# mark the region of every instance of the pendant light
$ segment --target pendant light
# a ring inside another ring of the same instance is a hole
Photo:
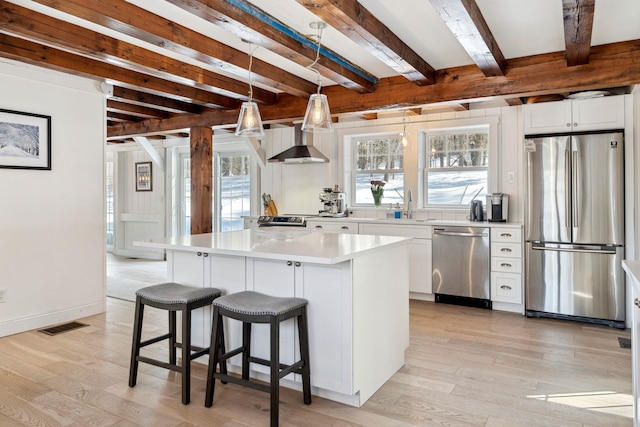
[[[310,27],[317,30],[317,47],[315,61],[305,68],[312,70],[316,73],[318,86],[317,93],[311,95],[307,107],[302,126],[302,130],[308,132],[332,132],[332,124],[328,102],[326,95],[320,93],[322,87],[320,73],[314,67],[317,63],[319,59],[322,35],[322,31],[327,25],[326,23],[319,21],[310,23]]]
[[[406,148],[407,147],[409,143],[408,134],[406,128],[406,110],[403,110],[402,119],[403,126],[403,130],[401,134],[401,140],[402,146]]]
[[[252,101],[253,90],[252,85],[252,77],[251,73],[253,56],[254,51],[259,47],[257,46],[252,49],[252,45],[249,43],[249,100],[242,103],[235,134],[237,136],[252,136],[258,138],[265,137],[264,130],[257,104]]]

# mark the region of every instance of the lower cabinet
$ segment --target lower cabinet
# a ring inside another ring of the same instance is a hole
[[[413,297],[432,294],[432,226],[422,226],[398,224],[383,224],[361,223],[359,229],[360,234],[384,235],[408,237],[414,237],[409,246],[409,289]]]
[[[522,233],[520,228],[492,227],[491,232],[491,299],[494,304],[494,308],[520,312],[522,311],[523,299],[523,252]],[[495,303],[505,303],[512,305],[498,306]]]
[[[358,223],[356,222],[339,221],[335,220],[327,221],[307,220],[307,228],[317,231],[332,233],[354,234],[358,234]]]

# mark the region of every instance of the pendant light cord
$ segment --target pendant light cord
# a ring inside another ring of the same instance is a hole
[[[252,100],[253,95],[252,78],[252,68],[253,56],[254,52],[261,46],[256,46],[252,48],[252,44],[250,42],[249,45],[249,66],[248,70],[249,76],[248,74],[249,92],[249,102],[253,101]]]
[[[320,72],[313,67],[319,62],[321,44],[322,34],[323,27],[319,25],[317,29],[317,35],[316,33],[317,43],[316,56],[314,61],[309,65],[305,68],[312,70],[316,73],[317,77],[317,81],[318,87],[317,92],[319,95],[322,87],[321,78]]]

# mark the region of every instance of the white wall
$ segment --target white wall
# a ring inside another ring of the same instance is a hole
[[[366,133],[402,132],[402,117],[398,115],[374,120],[360,120],[336,123],[333,134],[320,134],[314,136],[314,146],[330,159],[329,164],[309,164],[297,165],[268,163],[266,169],[262,171],[262,191],[270,194],[276,203],[280,213],[297,214],[313,214],[323,207],[318,197],[323,187],[333,187],[336,183],[345,191],[349,191],[343,175],[344,147],[344,137]],[[427,123],[445,122],[450,123],[457,120],[484,118],[497,119],[498,144],[496,152],[497,167],[495,180],[490,191],[501,191],[510,195],[509,206],[509,220],[513,222],[523,222],[524,216],[522,193],[523,183],[522,167],[523,163],[521,107],[496,107],[459,112],[427,114],[407,118],[407,129],[412,147],[405,151],[405,189],[411,187],[413,192],[413,207],[416,218],[465,219],[469,213],[466,206],[456,210],[436,210],[416,209],[418,197],[417,156],[417,136],[420,130],[425,128]],[[266,130],[267,136],[262,146],[267,153],[267,158],[279,153],[294,144],[292,128]],[[364,208],[350,208],[355,216],[368,217],[385,216],[386,209]],[[515,173],[515,179],[512,183],[506,178],[509,172]]]
[[[7,60],[0,60],[0,108],[52,116],[51,148],[52,152],[52,171],[0,169],[0,287],[7,290],[7,302],[0,304],[0,336],[55,324],[105,311],[105,226],[104,181],[105,99],[96,82],[50,71]]]

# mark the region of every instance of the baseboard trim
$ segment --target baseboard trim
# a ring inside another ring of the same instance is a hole
[[[7,336],[32,330],[47,327],[61,323],[77,320],[81,318],[90,316],[102,313],[106,311],[106,296],[103,300],[90,304],[66,309],[54,312],[41,314],[8,321],[0,323],[0,337]]]

